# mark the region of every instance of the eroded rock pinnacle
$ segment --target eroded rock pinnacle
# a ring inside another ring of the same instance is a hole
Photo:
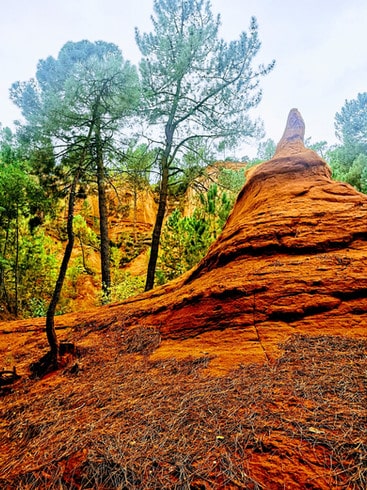
[[[282,137],[277,146],[275,154],[277,156],[285,151],[289,154],[290,153],[294,153],[305,150],[304,144],[305,124],[303,119],[298,109],[294,108],[289,113],[287,121],[285,130]]]

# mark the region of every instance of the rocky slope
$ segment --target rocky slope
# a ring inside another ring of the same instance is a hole
[[[0,355],[7,370],[15,365],[22,378],[0,398],[3,416],[0,420],[0,487],[8,490],[36,488],[172,488],[213,489],[329,490],[338,488],[365,489],[367,481],[366,384],[366,322],[367,198],[349,186],[332,181],[327,164],[303,145],[304,124],[298,111],[292,109],[284,135],[273,158],[252,170],[221,236],[198,266],[176,281],[125,302],[56,318],[58,335],[77,344],[80,357],[69,366],[36,381],[25,376],[31,360],[37,360],[47,349],[42,319],[0,324]]]
[[[205,351],[211,352],[217,358],[212,363],[213,368],[241,363],[245,360],[270,359],[278,354],[277,344],[294,332],[341,334],[349,336],[366,336],[367,302],[367,196],[358,192],[349,185],[333,181],[329,167],[316,153],[303,147],[304,123],[297,110],[291,110],[283,136],[272,159],[251,169],[244,186],[222,233],[198,266],[173,282],[121,303],[64,316],[56,320],[61,325],[79,324],[101,328],[111,325],[122,325],[126,328],[151,327],[158,329],[164,341],[154,355],[159,356],[170,355],[172,348],[177,355]]]
[[[235,329],[247,338],[272,337],[278,340],[280,328],[289,333],[295,329],[311,331],[327,329],[351,335],[366,333],[367,293],[367,196],[356,191],[349,185],[333,181],[329,167],[315,152],[305,148],[303,143],[304,123],[298,111],[292,110],[283,136],[272,159],[252,169],[221,235],[198,266],[181,278],[165,286],[121,304],[93,312],[88,321],[98,325],[122,322],[126,325],[141,325],[156,326],[164,339],[189,339],[205,332],[222,331],[222,336],[226,337],[226,329]]]

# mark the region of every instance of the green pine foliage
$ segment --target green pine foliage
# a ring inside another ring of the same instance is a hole
[[[114,275],[113,276],[112,282],[109,294],[111,302],[115,302],[122,301],[143,292],[144,291],[145,277],[132,275],[129,272],[119,271],[119,273]],[[103,297],[100,302],[103,304]]]
[[[157,280],[159,284],[163,284],[179,276],[193,267],[206,255],[209,247],[216,239],[222,230],[234,203],[234,197],[229,197],[226,192],[220,192],[217,184],[212,184],[206,193],[199,194],[199,206],[196,208],[191,216],[183,216],[180,210],[175,209],[168,218],[164,228],[161,244],[161,251],[158,263],[157,274]]]
[[[367,93],[359,93],[357,98],[350,101],[346,100],[344,105],[340,111],[335,117],[335,124],[336,134],[342,144],[328,151],[326,157],[333,171],[333,178],[351,184],[358,190],[367,194]]]
[[[211,238],[209,230],[209,224],[195,212],[193,216],[187,217],[182,216],[181,212],[176,209],[169,217],[164,228],[161,244],[161,252],[158,266],[157,275],[158,283],[162,284],[177,277],[195,265],[205,253],[211,242]]]
[[[111,249],[111,286],[109,292],[109,297],[112,302],[116,302],[124,300],[132,296],[134,296],[144,291],[145,276],[136,276],[126,271],[121,264],[125,264],[126,256],[126,250],[122,247],[113,246]],[[99,300],[100,304],[104,303],[103,293]]]
[[[58,254],[60,247],[56,245],[52,239],[46,234],[44,229],[40,227],[32,233],[25,232],[22,238],[21,247],[20,266],[20,295],[19,314],[24,317],[44,316],[47,310],[57,276],[59,265]]]
[[[53,285],[57,263],[55,256],[55,248],[50,238],[46,236],[45,232],[41,224],[49,206],[49,202],[35,175],[32,175],[31,170],[27,162],[9,158],[9,146],[0,160],[0,301],[1,309],[16,316],[33,316],[34,303],[39,304],[49,300]]]
[[[329,151],[327,157],[333,172],[333,178],[336,180],[348,183],[355,187],[358,190],[367,194],[367,153],[358,153],[354,148],[342,146]]]

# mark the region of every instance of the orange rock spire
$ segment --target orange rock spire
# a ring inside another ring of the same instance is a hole
[[[286,127],[282,137],[278,144],[276,149],[275,156],[279,156],[279,154],[283,152],[287,152],[288,154],[297,152],[305,149],[304,144],[305,124],[303,119],[298,109],[293,108],[290,112],[287,121]]]

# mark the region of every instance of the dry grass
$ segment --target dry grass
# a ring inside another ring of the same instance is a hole
[[[77,366],[41,381],[24,380],[15,392],[2,397],[2,420],[0,428],[0,487],[5,490],[59,489],[253,489],[367,489],[367,341],[327,336],[312,337],[294,336],[283,345],[284,355],[273,365],[254,365],[244,366],[221,378],[209,376],[205,368],[210,361],[208,357],[151,361],[147,355],[160,343],[157,331],[138,327],[128,334],[122,330],[104,331],[100,345],[83,350]]]

